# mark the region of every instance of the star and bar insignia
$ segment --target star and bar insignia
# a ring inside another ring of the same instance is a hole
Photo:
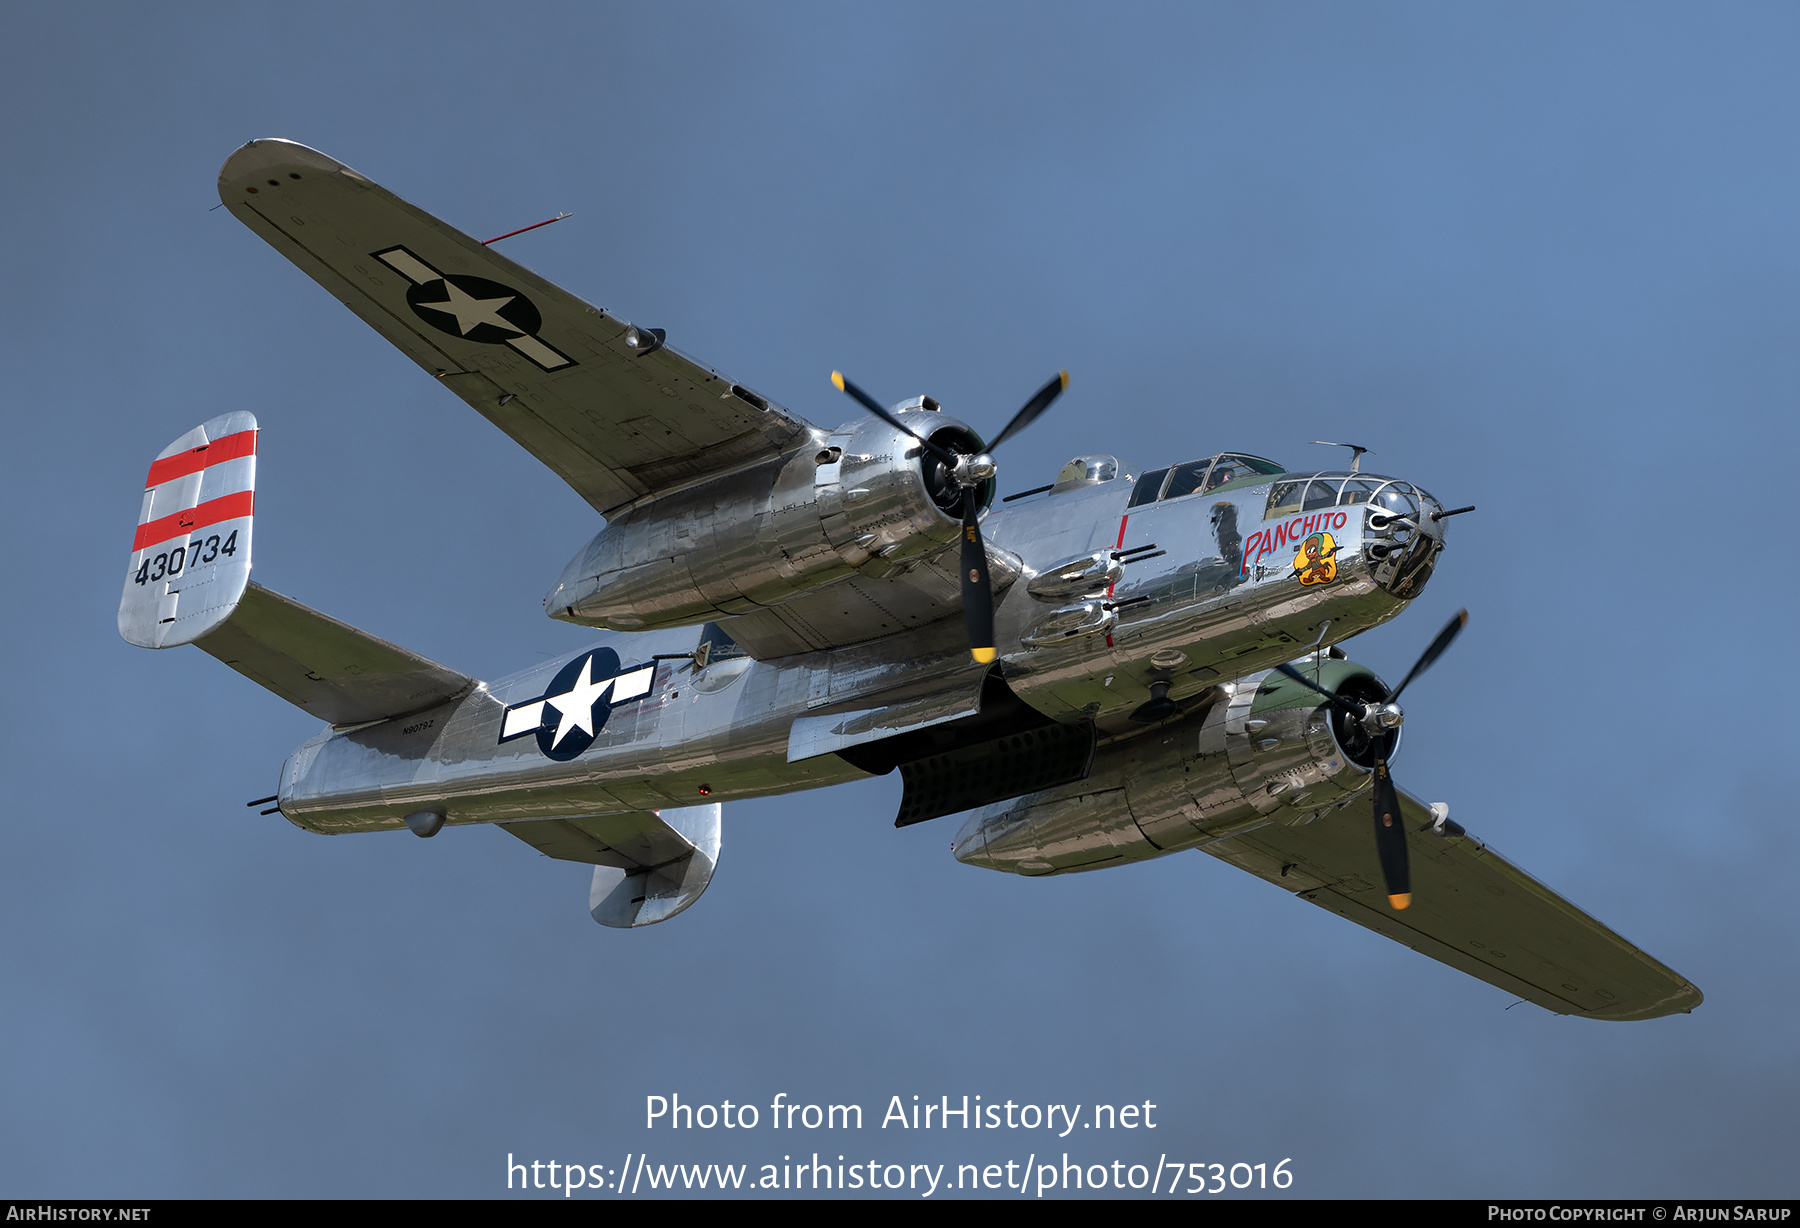
[[[576,365],[574,361],[536,336],[542,325],[542,315],[527,296],[500,283],[469,275],[441,273],[402,245],[370,254],[408,280],[407,303],[421,320],[444,333],[474,342],[508,345],[547,372]]]
[[[572,660],[558,672],[541,697],[506,708],[498,741],[503,743],[535,733],[540,751],[552,760],[569,761],[587,751],[603,728],[614,706],[649,694],[656,666],[652,663],[621,672],[618,654],[610,648],[600,648]]]

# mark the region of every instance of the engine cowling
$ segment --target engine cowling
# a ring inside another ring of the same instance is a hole
[[[955,855],[964,862],[1026,875],[1071,872],[1157,857],[1272,823],[1306,823],[1366,792],[1377,749],[1359,725],[1320,701],[1316,694],[1274,672],[1252,674],[1218,689],[1207,708],[1163,729],[1099,750],[1088,780],[976,811],[955,840]],[[1366,667],[1329,659],[1318,666],[1322,685],[1354,699],[1380,699],[1387,690]],[[1386,734],[1390,760],[1397,746],[1398,731]]]
[[[769,463],[722,477],[630,509],[613,520],[571,561],[545,603],[552,618],[630,632],[688,625],[774,606],[858,575],[881,577],[902,563],[938,552],[958,539],[962,494],[940,460],[922,451],[918,440],[876,419],[861,419],[830,433],[816,432],[808,446]],[[980,452],[983,441],[967,424],[939,412],[915,409],[898,415],[912,430],[955,452]],[[991,479],[980,492],[984,508],[994,497]]]

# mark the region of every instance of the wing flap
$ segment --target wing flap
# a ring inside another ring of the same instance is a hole
[[[644,353],[625,345],[626,325],[324,155],[290,141],[264,140],[249,143],[227,159],[218,180],[221,198],[237,217],[385,337],[558,474],[601,513],[778,455],[807,438],[807,422],[667,346]]]
[[[1424,831],[1434,820],[1427,806],[1402,792],[1412,866],[1413,905],[1401,912],[1390,909],[1379,886],[1382,880],[1364,810],[1355,806],[1302,826],[1269,825],[1203,847],[1205,851],[1299,895],[1306,900],[1450,966],[1554,1012],[1610,1020],[1644,1019],[1693,1009],[1703,998],[1692,984],[1471,837],[1448,839]]]
[[[953,684],[944,689],[913,698],[895,699],[886,694],[875,697],[873,706],[795,718],[790,728],[787,757],[791,763],[946,723],[976,714],[980,710],[984,676],[978,674],[950,680]]]
[[[228,619],[219,628],[194,641],[198,647],[284,699],[335,725],[348,725],[408,714],[458,697],[477,685],[473,678],[341,622],[251,582]]]

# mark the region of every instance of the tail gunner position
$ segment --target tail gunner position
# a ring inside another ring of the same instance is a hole
[[[269,810],[312,832],[335,833],[493,824],[550,856],[594,865],[588,908],[601,924],[632,928],[673,917],[702,895],[720,856],[722,804],[899,771],[905,786],[897,826],[968,811],[953,848],[965,863],[1032,876],[1097,869],[1196,848],[1556,1013],[1629,1020],[1689,1010],[1701,1000],[1693,986],[1527,876],[1388,778],[1403,719],[1399,696],[1451,643],[1466,616],[1454,618],[1395,689],[1335,646],[1401,612],[1433,575],[1454,510],[1408,481],[1348,469],[1313,473],[1233,452],[1140,473],[1110,456],[1077,457],[1050,484],[996,501],[997,450],[1056,401],[1069,377],[1053,377],[989,442],[926,396],[888,406],[837,372],[832,382],[865,411],[826,430],[667,345],[666,335],[596,309],[316,151],[268,139],[233,153],[219,176],[222,201],[248,226],[583,496],[605,522],[545,598],[551,616],[598,629],[591,648],[485,683],[311,610],[250,580],[258,424],[248,412],[226,413],[182,435],[151,464],[120,610],[121,634],[146,648],[192,643],[327,723],[285,761]]]

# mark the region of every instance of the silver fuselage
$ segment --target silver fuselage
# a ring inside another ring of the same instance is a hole
[[[1133,481],[1121,479],[996,505],[983,525],[990,548],[1016,556],[1024,571],[999,598],[996,625],[1002,675],[1019,698],[1057,721],[1093,721],[1105,748],[1146,732],[1128,718],[1163,680],[1174,701],[1348,638],[1396,615],[1422,586],[1443,543],[1436,502],[1421,494],[1401,526],[1375,501],[1270,513],[1273,477],[1128,509]],[[530,736],[501,740],[506,710],[539,696],[577,652],[484,685],[440,707],[356,728],[324,730],[292,754],[281,772],[281,813],[305,829],[327,833],[392,829],[423,807],[441,810],[452,825],[662,809],[771,795],[859,779],[866,774],[835,754],[790,755],[790,733],[801,716],[975,686],[987,668],[970,663],[960,619],[952,607],[932,625],[847,647],[766,659],[657,660],[647,694],[616,705],[583,754],[554,762]],[[1046,600],[1027,591],[1032,578],[1080,556],[1136,549],[1140,562],[1126,562],[1105,589]],[[595,643],[615,650],[623,670],[695,648],[694,626],[644,632],[597,631]],[[1323,527],[1335,542],[1335,576],[1305,584],[1295,566],[1300,541]]]

